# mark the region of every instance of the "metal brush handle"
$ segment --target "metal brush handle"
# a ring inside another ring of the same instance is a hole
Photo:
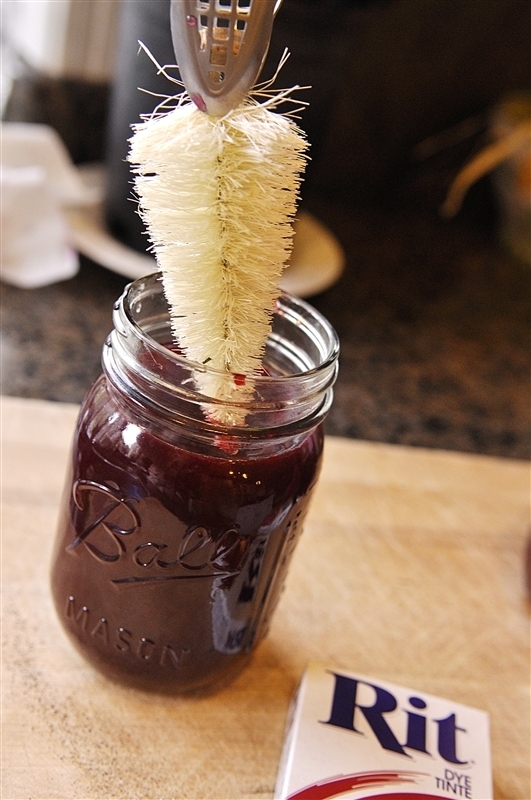
[[[189,95],[198,108],[213,116],[223,116],[238,105],[249,92],[256,81],[268,51],[274,17],[283,0],[171,0],[171,30],[174,49],[182,80]]]

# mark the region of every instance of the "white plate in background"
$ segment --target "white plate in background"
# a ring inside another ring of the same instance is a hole
[[[340,244],[330,231],[311,214],[300,211],[294,224],[295,233],[293,249],[290,262],[281,279],[281,288],[297,296],[304,297],[315,295],[334,284],[343,272],[345,257]],[[155,259],[148,254],[143,254],[125,245],[113,237],[104,225],[102,203],[67,210],[72,246],[84,255],[101,265],[117,273],[132,279],[138,278],[157,270]],[[104,174],[100,165],[79,169],[84,180],[91,188],[104,186]]]

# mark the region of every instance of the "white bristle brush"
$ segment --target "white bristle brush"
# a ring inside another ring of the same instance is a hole
[[[222,117],[208,115],[182,97],[177,106],[166,114],[157,113],[135,126],[128,160],[134,165],[135,189],[139,199],[139,212],[145,222],[162,277],[176,341],[189,359],[217,371],[237,375],[258,375],[279,288],[279,280],[291,252],[295,216],[302,172],[306,162],[307,141],[294,120],[275,111],[268,82],[264,103],[248,98]],[[253,392],[252,382],[229,381],[209,371],[199,379],[201,392],[210,397],[239,403]],[[243,423],[245,414],[235,408],[212,405],[207,409],[210,418],[229,426]],[[285,100],[289,93],[281,91],[279,101]]]

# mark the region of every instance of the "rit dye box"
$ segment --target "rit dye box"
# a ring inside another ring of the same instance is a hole
[[[276,800],[361,800],[368,798],[383,800],[428,800],[443,798],[474,800],[492,800],[492,787],[488,715],[481,711],[438,697],[312,662],[305,672],[289,712],[285,743],[275,793]]]

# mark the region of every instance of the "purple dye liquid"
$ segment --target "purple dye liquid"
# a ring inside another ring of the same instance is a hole
[[[55,606],[65,629],[86,658],[109,677],[139,686],[162,691],[184,691],[214,685],[235,673],[267,631],[303,521],[320,466],[324,433],[320,426],[279,452],[243,458],[219,451],[219,456],[190,451],[177,437],[153,426],[149,430],[126,406],[110,395],[103,377],[96,382],[82,407],[66,486],[53,565],[52,584]]]

